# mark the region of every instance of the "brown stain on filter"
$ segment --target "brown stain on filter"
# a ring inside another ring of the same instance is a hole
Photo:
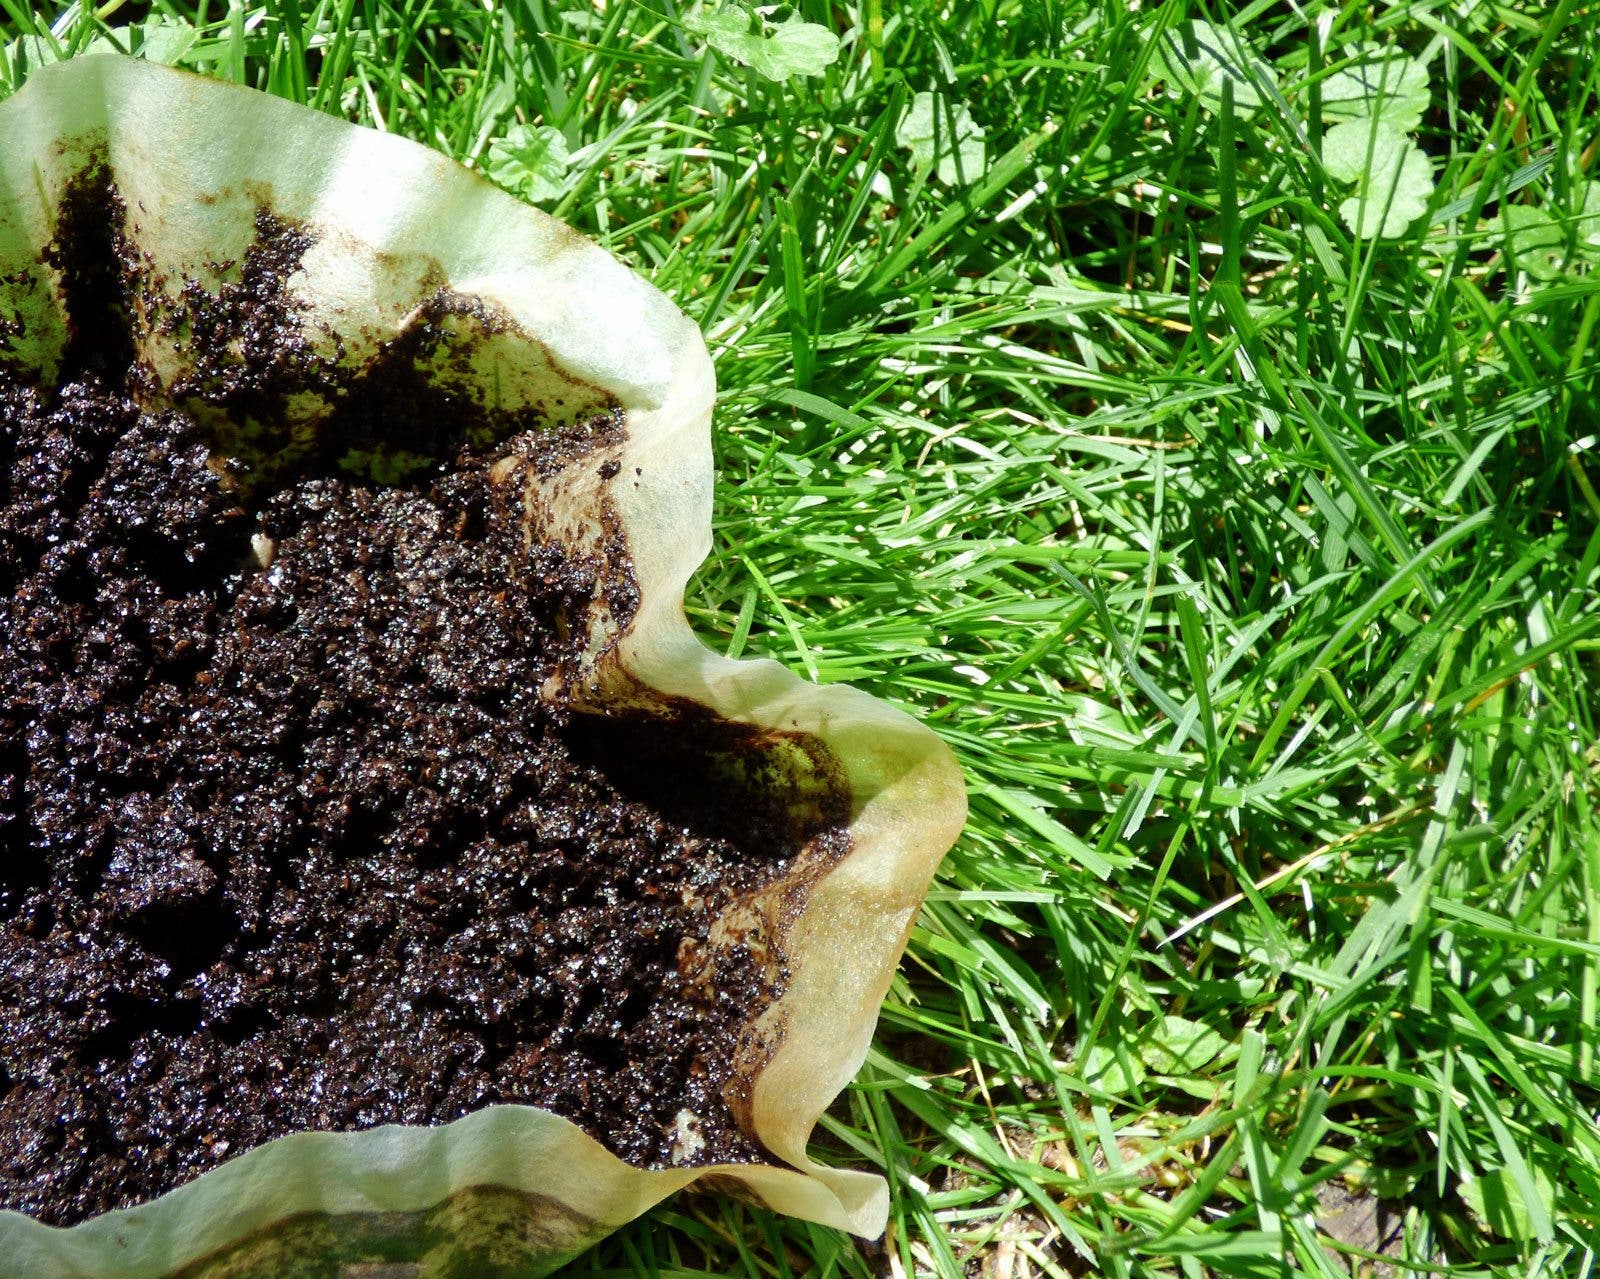
[[[553,1263],[581,1251],[612,1229],[552,1196],[487,1185],[464,1188],[432,1207],[414,1212],[306,1213],[280,1221],[174,1273],[170,1279],[282,1279],[287,1275],[313,1275],[335,1279],[396,1279],[400,1276],[522,1275],[545,1272]]]

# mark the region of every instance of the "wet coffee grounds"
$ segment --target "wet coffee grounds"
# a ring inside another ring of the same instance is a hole
[[[616,1153],[639,1165],[758,1161],[729,1088],[748,1020],[782,989],[781,955],[710,936],[720,911],[789,871],[803,833],[706,778],[713,760],[758,747],[710,724],[606,726],[570,714],[539,693],[566,660],[567,620],[599,590],[596,566],[528,541],[522,520],[522,478],[561,443],[529,432],[387,487],[328,474],[299,479],[246,510],[198,425],[180,412],[143,412],[113,378],[91,370],[43,391],[0,372],[0,1205],[61,1225],[150,1198],[244,1151],[292,1131],[445,1122],[492,1103],[530,1103],[572,1118]]]

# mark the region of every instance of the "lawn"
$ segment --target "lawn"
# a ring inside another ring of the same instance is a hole
[[[256,86],[437,147],[573,224],[647,275],[702,325],[719,373],[717,540],[688,601],[698,631],[727,653],[773,655],[817,681],[851,681],[924,717],[957,751],[969,782],[973,816],[926,903],[864,1070],[817,1134],[820,1157],[882,1171],[893,1189],[890,1230],[872,1245],[711,1197],[681,1197],[594,1249],[575,1275],[1226,1276],[1366,1274],[1380,1251],[1395,1273],[1591,1276],[1600,1226],[1600,737],[1600,11],[1574,0],[1344,5],[1139,5],[1073,0],[805,2],[754,29],[735,7],[566,0],[105,5],[43,13],[0,0],[0,92],[38,63],[111,45]]]

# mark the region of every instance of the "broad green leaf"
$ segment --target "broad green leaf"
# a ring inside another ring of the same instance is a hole
[[[591,8],[580,7],[561,11],[559,17],[567,25],[582,32],[598,35],[605,30],[605,16]]]
[[[1566,233],[1558,222],[1543,210],[1529,205],[1509,205],[1501,209],[1499,221],[1503,234],[1507,258],[1514,267],[1524,270],[1535,279],[1548,280],[1559,278],[1564,274]]]
[[[1590,180],[1578,183],[1577,200],[1578,213],[1576,229],[1580,252],[1600,250],[1600,181]]]
[[[934,92],[918,92],[896,131],[896,142],[910,150],[918,166],[934,167],[940,181],[949,186],[969,184],[983,174],[986,157],[985,135],[964,103],[949,104]]]
[[[1169,1014],[1160,1021],[1148,1039],[1140,1045],[1140,1056],[1146,1066],[1156,1074],[1175,1075],[1194,1073],[1215,1060],[1227,1047],[1228,1039],[1205,1024]]]
[[[1103,1042],[1092,1047],[1084,1059],[1082,1077],[1087,1084],[1114,1095],[1120,1095],[1131,1091],[1146,1078],[1146,1071],[1138,1056],[1126,1049],[1120,1053],[1113,1047]]]
[[[197,42],[199,34],[196,28],[180,18],[151,17],[137,26],[140,38],[134,52],[146,60],[171,65],[178,64]]]
[[[685,21],[689,30],[703,37],[709,45],[723,55],[750,68],[770,81],[781,82],[799,76],[820,76],[839,56],[840,43],[837,36],[821,25],[804,21],[799,14],[789,10],[781,21],[773,22],[734,3],[714,11],[700,13]]]
[[[1531,1185],[1524,1179],[1513,1177],[1508,1169],[1500,1168],[1476,1178],[1463,1179],[1459,1193],[1474,1215],[1486,1229],[1505,1239],[1522,1241],[1536,1238],[1540,1233],[1539,1224],[1551,1222],[1554,1206],[1554,1188],[1549,1177],[1536,1165],[1530,1167]],[[1529,1189],[1536,1201],[1529,1203]]]
[[[1434,187],[1432,169],[1426,155],[1396,125],[1371,116],[1338,124],[1325,133],[1322,151],[1324,166],[1335,180],[1357,183],[1357,194],[1339,204],[1340,215],[1358,238],[1395,238],[1403,235],[1412,222],[1425,212]]]
[[[1153,74],[1184,93],[1198,98],[1207,109],[1215,113],[1221,109],[1224,83],[1231,82],[1234,107],[1240,114],[1249,114],[1261,105],[1262,97],[1255,85],[1273,81],[1272,72],[1238,35],[1203,20],[1193,20],[1160,34],[1150,66]]]
[[[56,47],[44,37],[31,34],[18,37],[0,49],[0,83],[10,90],[20,87],[32,70],[58,61],[61,56]]]
[[[1423,62],[1392,51],[1372,49],[1363,60],[1327,77],[1320,86],[1324,119],[1334,122],[1373,117],[1394,125],[1402,132],[1408,132],[1418,125],[1431,100],[1428,69]]]
[[[1380,1165],[1368,1165],[1355,1180],[1360,1186],[1377,1198],[1391,1200],[1403,1200],[1413,1192],[1421,1179],[1419,1172]]]
[[[505,137],[491,144],[485,167],[487,173],[504,187],[525,199],[536,202],[559,198],[569,186],[568,170],[570,158],[566,141],[560,130],[550,126],[530,126],[518,124],[508,130]]]
[[[1340,215],[1358,238],[1399,238],[1426,209],[1433,187],[1432,171],[1425,155],[1413,145],[1405,153],[1402,166],[1388,185],[1369,184],[1359,195],[1343,201],[1339,207]]]
[[[1404,130],[1384,121],[1364,117],[1333,126],[1324,135],[1322,150],[1323,164],[1330,176],[1341,182],[1356,182],[1364,179],[1370,174],[1391,169],[1410,142]]]

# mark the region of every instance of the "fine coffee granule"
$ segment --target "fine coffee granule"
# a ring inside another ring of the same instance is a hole
[[[572,656],[568,623],[602,587],[601,567],[527,538],[521,498],[528,470],[583,456],[570,433],[526,431],[386,486],[331,472],[302,477],[245,506],[207,431],[182,412],[141,409],[114,368],[80,368],[57,388],[37,389],[0,368],[0,1204],[60,1225],[150,1198],[245,1150],[292,1131],[445,1122],[494,1102],[530,1103],[566,1115],[636,1165],[759,1161],[763,1156],[737,1120],[727,1089],[749,1019],[782,992],[782,951],[708,937],[727,906],[789,873],[801,844],[841,852],[844,798],[832,794],[803,829],[785,821],[775,800],[734,785],[762,755],[751,734],[707,720],[611,726],[572,714],[540,692]],[[730,751],[745,763],[708,778]]]

